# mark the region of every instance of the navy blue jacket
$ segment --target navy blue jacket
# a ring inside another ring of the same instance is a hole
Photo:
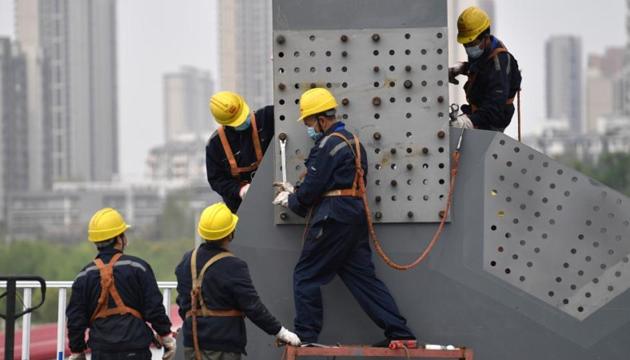
[[[237,211],[241,202],[239,194],[242,182],[251,183],[256,171],[241,174],[239,178],[233,177],[230,172],[230,166],[217,132],[213,132],[206,146],[206,161],[207,179],[212,189],[222,196],[223,200],[233,213]],[[225,126],[225,133],[239,168],[249,166],[257,160],[252,140],[252,127],[246,131],[236,131],[233,127]],[[274,117],[273,106],[267,106],[255,111],[256,122],[262,149],[263,156],[274,136]]]
[[[97,319],[90,325],[90,319],[97,306],[97,301],[101,292],[99,271],[94,263],[90,263],[83,268],[73,282],[71,298],[66,310],[69,345],[72,352],[76,353],[84,351],[87,347],[84,339],[86,329],[90,328],[87,346],[93,351],[116,352],[148,349],[154,337],[152,331],[145,322],[149,322],[155,331],[161,336],[171,334],[171,324],[163,305],[163,298],[150,265],[141,259],[133,256],[123,255],[114,266],[114,279],[115,285],[125,305],[130,307],[140,312],[144,320],[139,319],[130,314],[118,315]],[[107,264],[115,254],[121,251],[112,248],[108,248],[100,251],[97,257]],[[110,295],[109,307],[115,307],[114,302]]]
[[[469,117],[477,129],[503,131],[510,123],[515,109],[513,104],[506,104],[508,99],[514,98],[521,85],[521,74],[516,59],[509,53],[503,52],[492,58],[488,58],[493,50],[504,45],[495,38],[491,36],[491,46],[476,60],[468,63],[467,68],[469,80],[464,86],[469,104],[477,106],[477,111],[473,112],[470,106],[463,106],[462,109]]]
[[[256,325],[270,335],[275,335],[281,330],[281,324],[267,309],[261,301],[252,283],[247,264],[242,260],[236,257],[226,257],[215,263],[206,270],[201,287],[202,295],[207,308],[214,310],[239,310]],[[245,324],[243,317],[197,317],[197,325],[200,348],[206,350],[241,353],[246,353],[245,348],[247,341]],[[184,256],[175,271],[178,283],[177,287],[178,295],[176,300],[179,307],[179,315],[184,321],[184,346],[193,348],[192,327],[192,318],[186,319],[185,315],[191,308],[191,299],[190,295],[192,287],[191,262],[192,251],[188,251]],[[210,242],[203,243],[197,252],[197,273],[199,274],[205,263],[217,254],[226,250]]]
[[[353,151],[354,147],[353,135],[346,130],[343,122],[336,122],[324,135],[320,140],[316,141],[305,163],[307,173],[302,183],[296,189],[295,193],[290,195],[288,203],[291,210],[302,217],[307,216],[309,208],[313,208],[310,223],[314,225],[320,221],[330,218],[342,223],[353,224],[361,224],[366,222],[364,206],[361,198],[353,197],[321,197],[324,193],[331,190],[352,188],[356,171]],[[363,145],[361,145],[361,152],[362,168],[367,176],[367,157]],[[329,136],[333,132],[340,133],[350,140],[353,147],[352,149],[341,139],[335,136]]]

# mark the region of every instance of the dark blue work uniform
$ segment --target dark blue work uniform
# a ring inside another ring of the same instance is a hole
[[[206,166],[208,182],[213,190],[222,196],[223,200],[233,213],[237,212],[241,202],[239,194],[241,186],[245,183],[251,183],[256,171],[243,173],[236,177],[232,176],[229,163],[217,132],[213,132],[206,146]],[[257,161],[252,138],[252,127],[244,131],[236,131],[233,127],[225,126],[225,133],[239,168],[249,166]],[[274,136],[274,117],[273,106],[267,106],[256,111],[255,116],[263,155]]]
[[[281,330],[281,324],[268,310],[261,301],[252,283],[247,264],[242,260],[236,257],[226,257],[215,263],[207,269],[202,281],[201,290],[204,302],[209,309],[216,310],[239,310],[256,325],[268,334],[275,335]],[[243,317],[197,317],[197,328],[200,349],[206,350],[246,354],[245,349],[247,340],[245,323]],[[184,347],[193,347],[192,326],[192,318],[186,318],[185,314],[191,309],[191,291],[192,287],[191,260],[192,252],[187,252],[175,271],[178,283],[177,288],[178,293],[177,300],[180,316],[184,321]],[[211,242],[207,242],[199,246],[197,253],[197,273],[199,274],[205,263],[216,255],[226,250]]]
[[[385,330],[385,334],[388,339],[415,339],[414,335],[406,325],[406,321],[400,314],[396,304],[385,284],[376,277],[368,236],[368,231],[364,208],[361,198],[344,196],[334,197],[322,197],[326,191],[351,188],[355,177],[355,160],[352,149],[341,139],[335,136],[329,136],[333,132],[337,132],[349,139],[354,147],[353,135],[346,130],[343,122],[338,122],[331,127],[311,150],[306,162],[307,174],[303,182],[289,198],[289,208],[298,215],[306,216],[309,208],[313,208],[301,255],[294,272],[294,299],[296,308],[295,329],[302,342],[316,342],[322,327],[323,308],[320,287],[328,283],[338,274],[362,308],[379,327]],[[361,145],[362,168],[367,172],[366,152]]]
[[[73,353],[84,352],[88,346],[92,352],[92,359],[151,359],[150,346],[154,338],[153,332],[145,322],[149,322],[158,335],[165,336],[171,334],[171,324],[163,305],[163,298],[150,265],[141,259],[133,256],[123,255],[114,266],[113,271],[115,286],[125,305],[139,311],[143,320],[128,314],[99,318],[90,324],[90,319],[96,308],[101,289],[100,280],[100,273],[94,262],[85,266],[73,281],[71,298],[66,310],[69,345]],[[111,247],[99,251],[98,257],[107,265],[115,254],[121,252]],[[90,329],[87,346],[84,339],[85,330]],[[109,307],[115,307],[113,299],[109,297]]]
[[[522,77],[516,60],[509,52],[501,52],[492,57],[493,51],[498,48],[504,48],[503,44],[491,35],[490,45],[481,56],[467,64],[468,80],[464,86],[469,105],[462,106],[462,111],[467,114],[476,128],[486,130],[503,131],[510,123],[515,111],[513,100],[520,88]]]

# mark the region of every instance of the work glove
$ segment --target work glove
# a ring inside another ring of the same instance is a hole
[[[459,75],[463,74],[465,69],[465,64],[467,63],[459,62],[454,66],[449,68],[448,75],[449,73],[449,82],[458,86],[459,82],[456,78]]]
[[[279,205],[286,208],[288,207],[288,200],[290,193],[289,191],[281,191],[275,198],[272,203],[275,205]]]
[[[160,341],[161,343],[164,348],[164,353],[162,357],[163,360],[171,360],[174,358],[176,350],[176,339],[171,335],[161,336]]]
[[[82,353],[72,353],[69,357],[68,359],[71,360],[86,360],[86,357],[84,352],[80,352]]]
[[[290,345],[295,346],[299,346],[301,343],[301,341],[297,335],[283,327],[281,327],[281,330],[276,334],[276,338],[281,341]]]
[[[473,129],[474,125],[470,119],[467,115],[461,115],[455,120],[450,121],[450,127],[469,129]]]
[[[287,191],[290,193],[294,193],[295,190],[293,185],[289,182],[274,182],[273,185],[278,191]]]
[[[241,199],[244,199],[250,187],[250,184],[246,184],[242,186],[239,191],[239,195]]]

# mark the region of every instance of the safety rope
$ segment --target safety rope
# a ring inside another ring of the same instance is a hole
[[[453,152],[450,184],[446,204],[442,214],[440,223],[430,242],[418,258],[407,264],[398,264],[389,257],[384,250],[376,234],[369,207],[367,198],[367,194],[364,181],[363,176],[360,177],[359,184],[363,194],[362,198],[364,206],[370,237],[378,254],[389,267],[401,271],[409,270],[419,265],[422,261],[426,259],[442,234],[450,209],[455,186],[455,182],[458,171],[460,156],[460,149],[464,130],[462,130],[456,150]]]

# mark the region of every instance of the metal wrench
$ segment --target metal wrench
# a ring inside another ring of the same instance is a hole
[[[285,183],[287,182],[286,159],[286,145],[288,137],[285,133],[282,133],[278,135],[280,146],[281,160],[282,182]]]

